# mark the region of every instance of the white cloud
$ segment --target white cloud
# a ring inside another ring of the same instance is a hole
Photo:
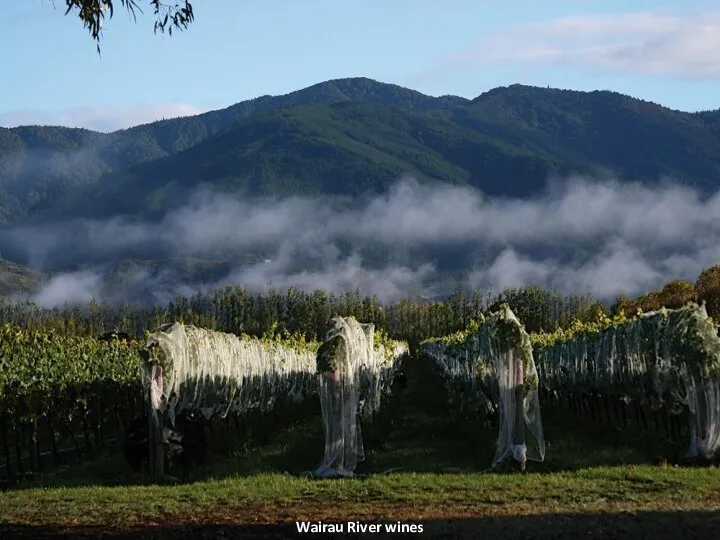
[[[500,30],[488,35],[477,49],[456,56],[451,63],[485,60],[504,62],[552,63],[656,75],[715,78],[720,75],[720,12],[695,13],[655,12],[650,11],[627,14],[572,16],[525,24]]]
[[[144,105],[121,107],[114,106],[102,107],[78,107],[56,112],[33,110],[13,110],[0,114],[0,126],[7,127],[14,127],[22,125],[47,125],[84,128],[102,132],[109,132],[159,120],[165,118],[172,118],[199,114],[206,111],[193,105],[183,104],[160,104],[158,105]]]
[[[82,271],[80,272],[60,274],[50,279],[38,292],[33,299],[39,304],[44,307],[52,307],[61,305],[65,302],[72,304],[81,304],[89,302],[94,298],[100,297],[101,285],[101,277],[89,271]]]
[[[645,293],[678,276],[693,279],[697,273],[697,263],[692,265],[695,271],[676,274],[655,269],[653,265],[663,268],[667,261],[652,261],[643,256],[638,249],[630,246],[621,240],[616,240],[589,260],[564,264],[551,260],[536,261],[529,257],[518,254],[513,248],[506,249],[496,258],[487,270],[475,270],[470,273],[468,281],[471,286],[496,290],[501,290],[506,287],[521,287],[531,284],[539,285],[564,291],[587,294],[605,300],[614,298],[621,294],[634,295]]]
[[[171,211],[159,223],[121,219],[10,226],[0,231],[0,249],[37,267],[77,268],[116,258],[153,259],[196,258],[231,261],[218,282],[240,283],[257,291],[271,282],[278,287],[296,286],[309,291],[319,287],[335,292],[357,288],[386,300],[421,294],[431,296],[443,292],[442,265],[452,259],[462,266],[460,279],[474,286],[497,291],[505,287],[534,284],[567,292],[590,293],[603,300],[613,300],[618,294],[641,295],[674,278],[695,280],[702,269],[720,263],[720,192],[708,198],[687,187],[665,183],[653,187],[610,180],[594,181],[577,177],[555,182],[547,192],[533,199],[513,200],[488,197],[464,187],[420,184],[406,178],[388,192],[351,207],[328,199],[299,198],[254,200],[227,194],[196,193],[185,206]],[[36,298],[45,305],[109,294],[101,288],[102,267],[59,276],[42,290]],[[179,292],[191,294],[198,287],[169,270],[156,275],[142,271],[124,277],[147,292],[144,297],[163,303]]]

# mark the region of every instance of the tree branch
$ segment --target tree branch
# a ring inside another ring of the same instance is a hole
[[[125,7],[136,22],[136,9],[142,13],[137,0],[65,0],[67,9],[65,15],[75,12],[82,22],[84,27],[88,30],[93,40],[97,42],[98,54],[100,49],[99,45],[104,21],[113,17],[114,13],[114,3]],[[155,33],[163,33],[167,30],[170,36],[174,28],[184,30],[194,21],[194,13],[190,0],[181,0],[171,4],[166,4],[159,0],[148,0],[156,17],[154,28]]]

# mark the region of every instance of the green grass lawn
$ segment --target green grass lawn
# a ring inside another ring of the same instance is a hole
[[[397,391],[386,403],[378,427],[365,428],[367,459],[357,468],[366,478],[315,481],[301,475],[317,466],[322,456],[323,442],[319,415],[311,415],[282,428],[263,444],[243,445],[217,427],[211,441],[213,447],[208,462],[177,485],[150,485],[142,475],[130,473],[119,452],[110,450],[94,461],[66,466],[30,478],[18,488],[0,493],[0,533],[6,537],[34,537],[64,533],[96,535],[102,530],[129,537],[293,537],[297,520],[327,521],[382,520],[420,523],[432,537],[504,538],[627,537],[654,530],[654,538],[679,538],[678,533],[704,535],[705,527],[720,526],[720,468],[653,467],[652,458],[665,443],[642,433],[635,425],[625,430],[572,417],[565,411],[548,408],[544,416],[547,445],[545,462],[529,464],[527,472],[482,472],[492,461],[495,434],[471,423],[458,421],[449,411],[444,390],[427,366],[420,361],[409,368],[407,389]]]

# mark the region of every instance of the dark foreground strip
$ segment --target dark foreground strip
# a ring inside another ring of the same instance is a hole
[[[511,516],[480,518],[438,519],[423,522],[423,532],[419,534],[362,534],[348,533],[320,534],[298,533],[295,524],[221,525],[190,525],[186,526],[170,524],[160,525],[146,529],[120,530],[105,530],[98,528],[76,530],[56,530],[46,527],[0,525],[0,539],[44,539],[55,538],[78,539],[170,539],[174,540],[195,539],[236,539],[333,538],[406,538],[469,539],[474,538],[486,540],[531,539],[635,539],[670,540],[715,538],[720,527],[720,512],[687,511],[683,512],[639,512],[612,514],[555,514],[532,516]]]

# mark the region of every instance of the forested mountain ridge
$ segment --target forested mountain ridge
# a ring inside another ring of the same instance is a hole
[[[358,195],[383,191],[405,173],[421,180],[470,185],[489,194],[522,197],[540,192],[548,177],[574,173],[595,174],[612,173],[622,178],[653,182],[668,177],[708,192],[716,190],[720,176],[720,124],[718,111],[685,113],[608,91],[582,92],[515,85],[493,89],[472,100],[451,96],[434,98],[409,89],[361,78],[350,78],[324,82],[283,96],[265,96],[201,115],[159,121],[107,134],[73,128],[29,126],[0,130],[0,220],[7,222],[24,218],[92,216],[105,217],[117,214],[161,215],[199,185],[251,195]]]

